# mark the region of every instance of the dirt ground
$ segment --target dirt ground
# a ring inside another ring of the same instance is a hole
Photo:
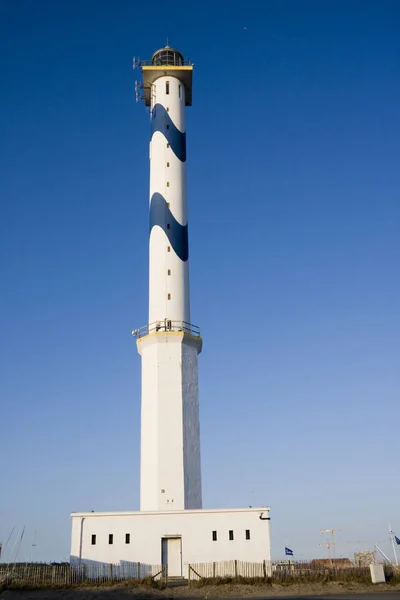
[[[253,585],[231,584],[197,587],[191,586],[173,587],[163,590],[151,589],[139,586],[131,587],[124,585],[118,585],[110,587],[88,587],[53,590],[49,589],[28,591],[22,590],[5,590],[0,593],[0,600],[129,600],[129,597],[133,597],[137,600],[155,600],[180,598],[218,598],[277,597],[300,596],[350,594],[354,593],[358,594],[392,592],[400,593],[400,585],[379,584],[374,586],[352,583],[329,583],[324,585],[318,584],[306,584],[285,586],[275,585]]]

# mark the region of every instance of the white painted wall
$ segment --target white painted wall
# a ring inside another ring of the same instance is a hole
[[[138,339],[137,346],[142,358],[141,458],[140,507],[143,511],[198,509],[202,507],[198,394],[198,354],[202,341],[182,332],[157,332]]]
[[[190,322],[189,277],[189,261],[182,261],[173,250],[166,252],[169,242],[167,237],[161,228],[155,226],[150,234],[149,251],[149,323],[166,319]],[[163,133],[156,131],[150,143],[150,201],[154,193],[160,193],[170,205],[170,209],[173,215],[182,226],[188,223],[187,213],[186,186],[186,162],[181,161],[174,153],[171,147],[167,148],[167,139]],[[166,109],[173,123],[181,132],[185,132],[185,88],[177,78],[169,76],[157,79],[153,85],[152,92],[152,109],[155,103],[160,104]],[[169,81],[169,95],[166,94],[166,85]],[[169,268],[171,275],[167,275]],[[168,293],[171,297],[168,301]]]
[[[71,562],[103,563],[140,562],[144,564],[157,565],[162,563],[161,553],[162,537],[181,537],[182,559],[182,574],[187,577],[187,565],[193,563],[213,562],[235,560],[258,562],[271,560],[269,520],[260,520],[260,514],[269,515],[269,508],[241,509],[146,513],[142,512],[122,513],[72,513]],[[234,531],[234,541],[229,541],[229,529]],[[108,544],[108,535],[113,533],[113,545]],[[125,533],[130,533],[130,544],[125,543]],[[96,534],[96,545],[91,545],[91,535]],[[217,541],[212,540],[212,531],[217,531]],[[246,540],[245,531],[250,529],[250,540]]]

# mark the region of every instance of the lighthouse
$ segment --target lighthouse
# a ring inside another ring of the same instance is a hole
[[[137,337],[137,347],[142,361],[140,494],[140,510],[145,511],[202,509],[200,450],[198,384],[198,358],[202,345],[199,328],[191,324],[190,307],[189,274],[188,218],[186,189],[186,134],[185,111],[192,102],[192,76],[193,66],[186,61],[178,50],[166,46],[154,53],[150,63],[141,62],[145,105],[150,108],[149,275],[149,323],[134,332]]]
[[[193,66],[176,50],[167,45],[153,54],[151,61],[134,61],[134,66],[142,69],[142,83],[136,85],[137,99],[143,99],[150,113],[149,268],[149,311],[147,324],[134,331],[141,360],[141,425],[140,510],[109,512],[72,512],[71,565],[85,565],[86,578],[98,578],[100,566],[118,578],[164,577],[190,578],[195,563],[197,576],[207,576],[211,572],[231,577],[249,573],[245,562],[251,563],[252,572],[263,578],[272,575],[269,517],[269,506],[219,509],[202,509],[198,383],[198,356],[203,346],[199,328],[192,324],[190,311],[188,221],[186,190],[186,136],[185,109],[192,104],[192,80]]]

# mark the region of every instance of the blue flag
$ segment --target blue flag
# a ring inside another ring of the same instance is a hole
[[[395,534],[394,536],[395,540],[397,545],[400,545],[400,540]]]
[[[285,555],[289,556],[293,556],[293,552],[290,548],[286,547],[285,548]],[[400,544],[400,539],[399,542]]]

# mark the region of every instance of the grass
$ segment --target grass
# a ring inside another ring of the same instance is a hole
[[[66,589],[71,589],[85,587],[109,587],[120,586],[132,588],[143,587],[150,589],[162,590],[166,588],[166,584],[164,580],[156,580],[150,577],[147,577],[142,579],[110,580],[106,582],[86,579],[78,583],[68,584],[55,584],[49,581],[45,583],[31,584],[18,579],[14,579],[10,578],[0,583],[0,593],[5,590],[24,590],[47,589],[57,590]]]
[[[239,576],[237,577],[227,577],[203,578],[195,580],[191,580],[190,585],[194,587],[201,587],[213,585],[214,586],[218,586],[230,584],[245,585],[271,585],[272,581],[271,578],[249,577],[250,578],[244,577]]]
[[[343,570],[339,571],[314,571],[292,574],[282,572],[267,578],[253,577],[227,577],[203,578],[191,581],[191,585],[195,587],[213,586],[219,586],[229,584],[252,585],[270,585],[275,584],[289,587],[293,585],[304,584],[327,584],[332,582],[345,583],[372,584],[369,570],[362,570],[356,572]]]

